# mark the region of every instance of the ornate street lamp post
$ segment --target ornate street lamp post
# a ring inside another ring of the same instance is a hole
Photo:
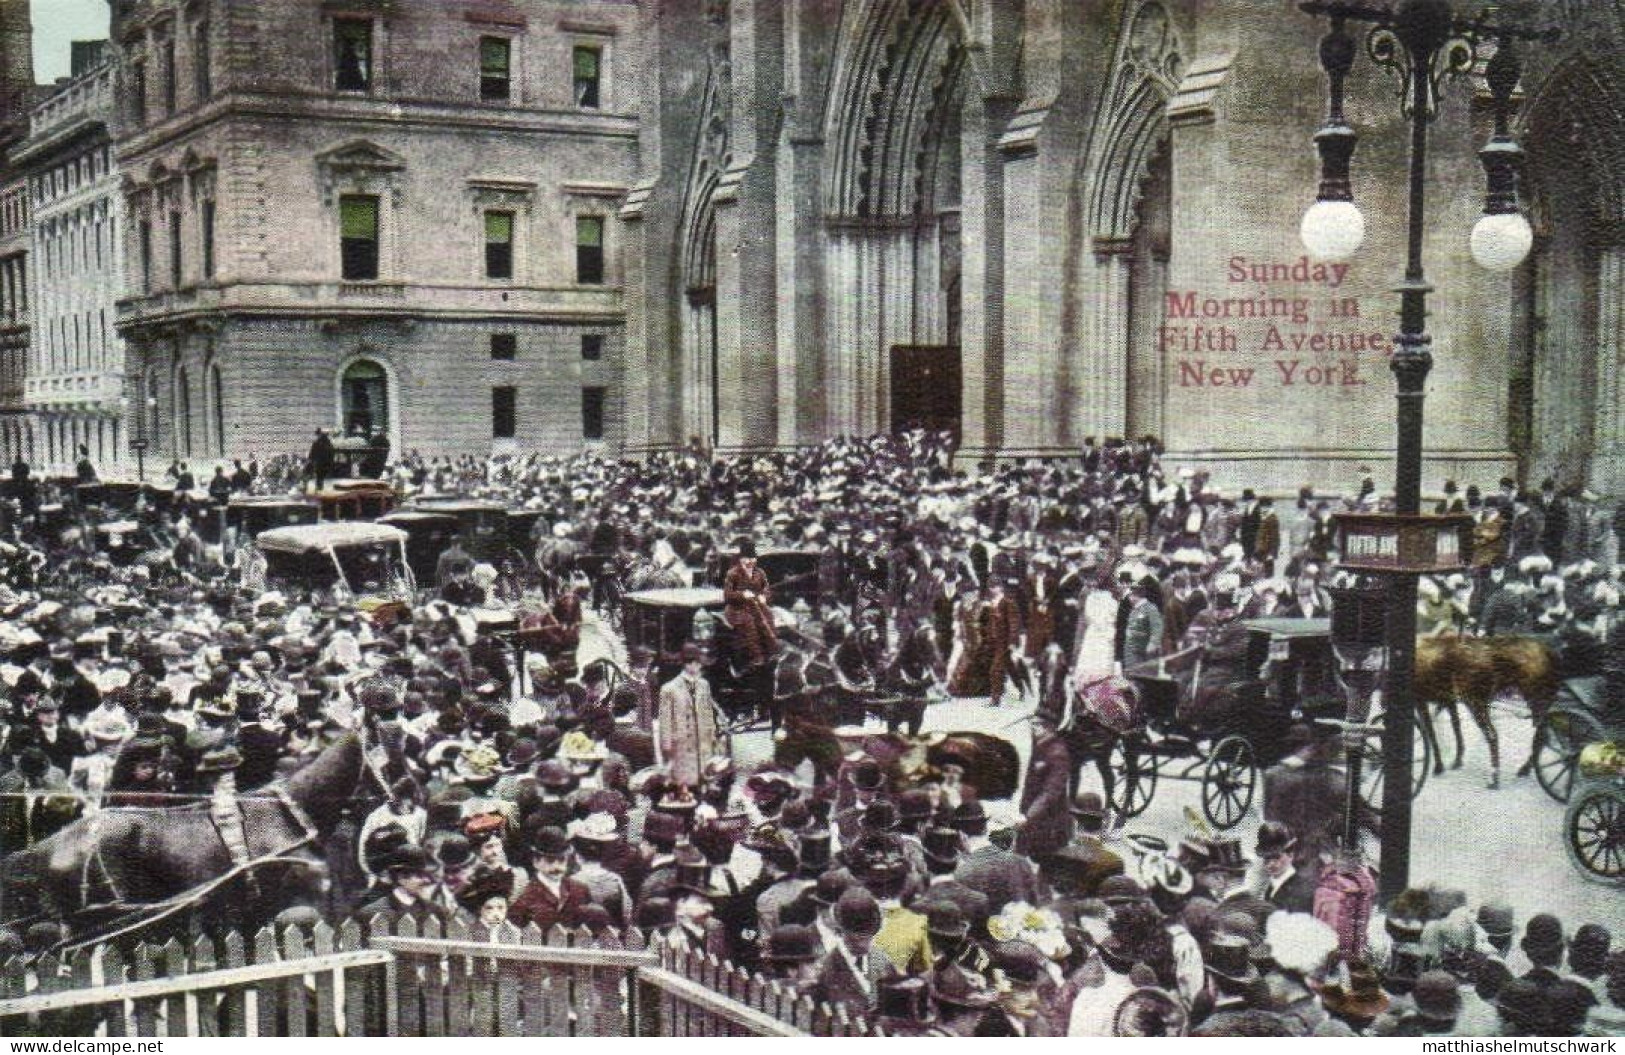
[[[1431,338],[1426,331],[1426,299],[1431,289],[1423,270],[1424,188],[1428,126],[1437,114],[1445,79],[1471,72],[1485,44],[1495,46],[1483,73],[1495,106],[1495,133],[1479,154],[1489,182],[1485,211],[1469,240],[1475,261],[1494,271],[1509,271],[1525,257],[1533,238],[1517,203],[1517,177],[1522,153],[1509,132],[1510,99],[1522,72],[1515,49],[1518,41],[1555,38],[1555,32],[1499,21],[1491,8],[1471,18],[1458,17],[1448,0],[1401,0],[1393,7],[1337,0],[1307,0],[1298,5],[1306,14],[1329,19],[1330,27],[1318,50],[1330,87],[1329,117],[1314,139],[1322,163],[1318,200],[1306,211],[1300,231],[1305,247],[1318,258],[1335,260],[1353,255],[1364,239],[1364,220],[1353,200],[1349,169],[1358,137],[1343,115],[1343,86],[1357,51],[1347,23],[1367,25],[1366,52],[1377,65],[1398,76],[1401,112],[1409,121],[1407,264],[1399,286],[1401,324],[1390,363],[1397,385],[1395,512],[1408,523],[1379,531],[1368,524],[1359,535],[1368,540],[1391,534],[1396,547],[1385,573],[1392,576],[1386,632],[1387,671],[1384,689],[1383,776],[1380,896],[1385,903],[1409,884],[1417,575],[1441,567],[1440,562],[1405,561],[1401,533],[1418,537],[1433,533],[1420,512],[1424,383],[1432,367]]]

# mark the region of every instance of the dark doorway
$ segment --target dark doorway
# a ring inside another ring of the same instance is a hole
[[[343,429],[346,435],[370,437],[377,432],[388,432],[388,377],[380,365],[370,360],[358,360],[349,366],[343,375],[342,386]]]
[[[962,394],[960,347],[952,345],[894,345],[891,350],[890,382],[892,430],[898,433],[917,428],[933,431],[948,430],[956,443],[960,440]]]

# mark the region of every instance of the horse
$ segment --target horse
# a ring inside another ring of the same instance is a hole
[[[1529,706],[1534,727],[1529,758],[1518,771],[1519,777],[1529,774],[1543,735],[1543,722],[1560,686],[1557,658],[1546,641],[1530,637],[1471,638],[1442,636],[1418,639],[1413,696],[1418,703],[1421,729],[1434,753],[1434,774],[1442,774],[1444,764],[1433,716],[1441,710],[1449,714],[1457,748],[1452,768],[1461,767],[1464,746],[1458,706],[1463,705],[1486,740],[1491,758],[1490,789],[1499,787],[1500,757],[1499,738],[1489,709],[1494,699],[1513,691]]]
[[[118,934],[155,925],[182,911],[204,911],[204,919],[239,928],[259,926],[293,903],[317,903],[326,875],[322,846],[370,775],[360,734],[348,733],[282,781],[238,796],[249,865],[236,862],[214,823],[209,801],[180,806],[108,808],[81,818],[32,847],[0,859],[0,921],[33,915],[70,924],[75,936],[108,931]]]

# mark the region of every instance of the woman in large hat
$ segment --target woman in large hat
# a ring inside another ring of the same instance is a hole
[[[725,604],[724,618],[737,637],[738,654],[747,666],[759,666],[769,661],[777,651],[778,643],[769,606],[772,594],[766,574],[757,563],[757,553],[754,540],[742,539],[735,562],[725,576],[723,587]]]

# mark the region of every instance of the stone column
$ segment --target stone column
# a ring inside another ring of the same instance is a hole
[[[1596,387],[1594,393],[1593,451],[1589,475],[1591,488],[1604,496],[1617,497],[1625,486],[1625,385],[1620,377],[1625,365],[1625,247],[1614,246],[1599,252],[1597,284],[1596,359]]]
[[[1012,96],[979,96],[968,91],[962,118],[961,140],[962,160],[962,380],[963,384],[961,462],[995,457],[1004,445],[1006,421],[1004,403],[1006,355],[1004,328],[1005,230],[1003,173],[998,141],[1018,101]]]
[[[1107,436],[1123,436],[1126,427],[1130,286],[1132,271],[1131,241],[1097,239],[1094,246],[1094,267],[1088,270],[1090,290],[1084,301],[1087,314],[1082,329],[1084,346],[1079,350],[1078,411],[1081,416],[1074,434],[1084,436],[1095,435],[1103,442]]]
[[[622,238],[621,243],[625,317],[620,383],[623,412],[623,446],[632,451],[648,450],[652,441],[651,380],[656,374],[655,356],[648,340],[648,302],[644,208],[651,188],[639,187],[632,190],[620,212]]]
[[[1163,409],[1164,359],[1159,346],[1158,333],[1163,320],[1163,300],[1167,286],[1168,258],[1152,252],[1137,260],[1132,270],[1136,276],[1130,287],[1131,328],[1128,336],[1127,415],[1125,429],[1134,435],[1163,435]]]

